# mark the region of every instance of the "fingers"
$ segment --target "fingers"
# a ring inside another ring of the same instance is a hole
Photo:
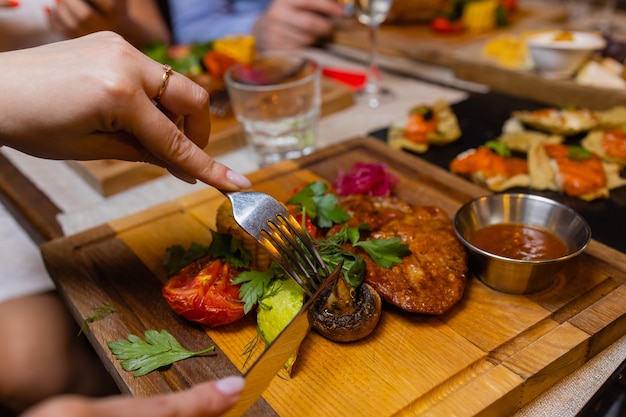
[[[188,182],[197,179],[224,191],[230,191],[249,187],[250,183],[245,177],[232,171],[206,154],[203,149],[208,143],[210,132],[209,96],[205,89],[178,73],[172,73],[158,104],[168,113],[183,116],[185,133],[181,132],[174,123],[151,102],[148,97],[133,105],[135,114],[139,114],[143,117],[132,117],[130,130],[150,153],[144,160],[160,165],[164,165],[177,177]],[[154,85],[148,88],[150,97],[157,96],[163,73],[158,76],[147,75],[160,82],[151,81]]]
[[[89,400],[85,398],[72,396],[58,397],[52,400],[41,404],[23,414],[22,417],[47,417],[51,416],[80,417],[88,416],[93,417],[128,417],[137,416],[168,417],[172,416],[185,417],[215,417],[221,415],[238,401],[245,383],[242,377],[235,376],[200,384],[188,390],[150,398],[136,398],[125,396],[117,396],[99,400]]]
[[[117,4],[112,0],[59,0],[55,8],[49,10],[49,21],[52,28],[56,31],[64,34],[70,37],[76,37],[101,30],[110,29],[116,27],[115,15],[113,13],[116,6],[124,10],[125,5]]]
[[[334,17],[339,17],[343,15],[343,9],[335,0],[276,0],[259,20],[253,30],[256,37],[260,40],[259,45],[261,49],[292,49],[312,44],[318,39],[330,35],[334,29]]]
[[[184,122],[185,135],[200,147],[203,148],[208,144],[211,125],[211,116],[209,106],[209,94],[204,88],[182,75],[172,71],[166,87],[159,101],[159,105],[171,114],[183,116]],[[157,92],[154,96],[155,98],[161,86],[159,83]],[[160,77],[156,79],[161,81],[163,73]]]
[[[50,26],[56,31],[71,37],[75,37],[80,36],[89,32],[91,28],[95,27],[93,22],[96,18],[96,11],[87,3],[82,0],[64,0],[58,3],[56,7],[52,9],[49,15]]]

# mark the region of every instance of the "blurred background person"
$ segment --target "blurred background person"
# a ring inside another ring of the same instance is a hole
[[[170,43],[170,33],[166,18],[163,14],[158,1],[150,0],[0,0],[0,51],[5,51],[25,48],[76,37],[102,30],[114,31],[121,35],[136,47],[142,48],[155,41],[166,43]]]
[[[217,0],[213,1],[201,0],[169,0],[169,4],[174,42],[180,44],[203,42],[233,34],[250,34],[254,36],[258,50],[287,49],[294,49],[311,45],[330,36],[333,32],[336,19],[344,16],[344,8],[335,0]]]

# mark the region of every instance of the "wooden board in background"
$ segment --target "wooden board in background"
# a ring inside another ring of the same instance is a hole
[[[408,314],[386,306],[379,326],[370,337],[355,343],[337,345],[312,332],[301,346],[291,379],[276,377],[248,416],[352,415],[381,417],[427,414],[431,416],[507,416],[578,368],[623,335],[626,330],[626,255],[593,240],[584,253],[558,275],[556,284],[544,292],[529,296],[512,296],[493,291],[474,278],[469,281],[463,300],[446,314],[436,317]],[[166,278],[162,264],[167,246],[175,244],[208,243],[210,228],[215,227],[215,211],[224,198],[216,189],[208,188],[74,236],[58,239],[41,247],[44,259],[57,288],[80,324],[104,303],[113,306],[117,312],[89,325],[86,334],[124,392],[145,396],[183,389],[205,380],[228,375],[243,367],[245,346],[257,333],[252,319],[205,332],[172,313],[159,291]],[[256,190],[267,192],[284,201],[300,184],[321,178],[329,181],[356,162],[384,162],[401,179],[393,193],[414,204],[439,205],[452,217],[461,204],[487,191],[421,159],[395,150],[372,138],[356,138],[293,161],[288,161],[257,171],[250,176]],[[214,343],[218,348],[215,356],[188,359],[138,379],[124,371],[108,350],[105,343],[132,334],[142,334],[147,329],[166,329],[192,351]]]
[[[99,160],[95,161],[67,161],[68,165],[76,172],[91,186],[102,195],[108,196],[159,177],[167,173],[165,169],[144,163],[110,160]],[[210,141],[205,150],[209,155],[215,156],[246,146],[246,140],[241,127],[231,112],[227,117],[212,117],[212,130]],[[354,91],[348,87],[323,76],[322,81],[322,116],[336,112],[354,104]]]
[[[452,69],[455,78],[484,85],[495,91],[513,96],[559,106],[572,105],[602,109],[626,103],[626,90],[619,90],[580,85],[571,80],[556,80],[548,79],[530,71],[514,70],[501,67],[483,55],[482,49],[486,42],[493,38],[506,35],[518,36],[527,31],[565,27],[565,8],[557,2],[522,1],[512,24],[508,27],[496,29],[482,33],[441,34],[431,31],[426,23],[418,23],[410,25],[383,25],[380,30],[379,45],[381,54],[437,65]],[[368,49],[368,38],[363,26],[355,22],[346,22],[341,30],[337,32],[333,40],[338,45],[364,50]]]
[[[437,33],[432,31],[427,23],[381,25],[378,42],[380,54],[401,57],[429,64],[444,66],[449,68],[453,66],[456,54],[473,45],[480,44],[491,37],[501,35],[520,30],[545,28],[547,25],[552,26],[563,22],[564,10],[562,6],[545,2],[531,1],[522,1],[519,9],[512,17],[513,21],[510,26],[479,33]],[[365,50],[369,50],[369,38],[365,27],[354,20],[343,21],[333,36],[332,42],[342,46]]]
[[[481,58],[480,48],[474,48],[457,55],[453,67],[455,77],[465,80],[487,85],[491,90],[517,97],[558,106],[566,106],[573,105],[582,107],[602,110],[626,103],[626,89],[605,88],[581,85],[572,80],[564,80],[548,79],[530,71],[514,70],[501,67],[485,58]]]

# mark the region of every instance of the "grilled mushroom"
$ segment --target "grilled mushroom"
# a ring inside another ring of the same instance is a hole
[[[339,342],[349,342],[358,340],[367,336],[374,330],[380,318],[382,311],[382,300],[374,288],[365,283],[355,288],[350,285],[341,273],[330,289],[315,301],[308,313],[313,329],[328,339]]]

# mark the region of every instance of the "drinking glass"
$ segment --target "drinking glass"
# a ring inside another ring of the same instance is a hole
[[[611,36],[616,29],[620,29],[613,21],[617,6],[617,0],[565,0],[565,8],[568,19],[568,27],[571,29],[599,31],[602,35]]]
[[[390,91],[382,86],[382,77],[378,65],[378,36],[380,24],[386,19],[393,0],[354,0],[354,12],[357,20],[368,28],[370,44],[369,61],[369,66],[366,85],[360,93],[370,107],[378,107],[384,98],[391,95]]]
[[[596,2],[597,13],[596,22],[596,29],[600,31],[601,34],[608,36],[612,35],[614,30],[616,28],[613,22],[613,17],[616,13],[617,1],[615,0],[603,0]]]
[[[321,107],[320,67],[315,61],[289,53],[273,53],[259,54],[251,65],[235,65],[228,70],[224,77],[235,116],[242,125],[248,142],[254,150],[260,166],[266,166],[283,160],[296,158],[311,153],[315,147]]]

